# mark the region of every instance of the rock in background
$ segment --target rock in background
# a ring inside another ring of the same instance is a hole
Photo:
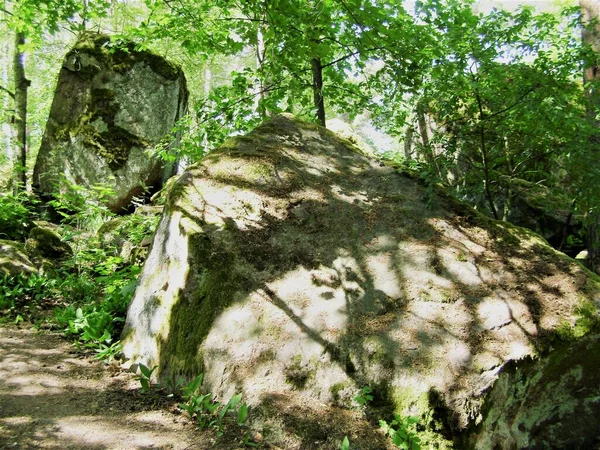
[[[361,154],[356,147],[326,130],[282,114],[246,136],[233,138],[186,171],[169,190],[164,212],[129,309],[123,339],[125,356],[132,362],[155,366],[162,381],[204,373],[209,390],[224,400],[240,391],[251,405],[267,405],[284,395],[288,404],[334,405],[349,406],[361,387],[370,385],[381,403],[402,415],[419,415],[426,425],[439,420],[452,437],[468,448],[588,448],[600,431],[600,365],[598,361],[598,279],[530,231],[489,219]]]
[[[114,191],[107,204],[113,212],[120,212],[129,205],[132,198],[143,193],[144,187],[155,193],[173,172],[173,167],[165,167],[161,161],[148,155],[147,151],[170,133],[174,125],[186,112],[188,96],[185,77],[181,69],[158,56],[145,51],[136,51],[133,44],[113,44],[107,35],[86,33],[66,56],[60,74],[49,118],[34,170],[33,182],[35,190],[44,197],[50,197],[59,189],[66,189],[61,183],[63,176],[70,183],[89,187],[103,183]]]
[[[38,272],[38,268],[34,265],[22,244],[14,241],[0,240],[0,276],[4,275],[9,276],[17,276],[21,274],[26,275],[36,273]],[[5,300],[3,297],[1,300]]]

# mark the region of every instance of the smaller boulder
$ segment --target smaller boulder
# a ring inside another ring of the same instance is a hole
[[[134,214],[127,216],[116,217],[102,225],[97,233],[101,246],[105,249],[122,258],[124,262],[130,264],[143,262],[147,255],[149,247],[152,241],[151,237],[154,231],[153,218],[162,214],[163,206],[154,206],[144,205],[137,208]]]
[[[164,205],[140,205],[134,212],[134,214],[142,216],[153,216],[162,215],[164,209]]]
[[[29,236],[25,243],[25,248],[32,258],[46,258],[52,260],[63,260],[72,255],[73,253],[71,248],[67,243],[62,241],[60,237],[55,232],[48,228],[37,226],[30,231]]]
[[[20,274],[27,274],[38,273],[37,269],[28,256],[23,245],[14,241],[0,240],[0,274],[11,276],[16,276]]]

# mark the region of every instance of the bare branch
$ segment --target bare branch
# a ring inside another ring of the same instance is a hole
[[[0,90],[6,92],[14,101],[15,97],[15,94],[11,91],[4,87],[0,85]]]

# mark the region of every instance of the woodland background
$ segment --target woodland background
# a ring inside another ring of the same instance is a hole
[[[561,201],[572,204],[572,213],[584,217],[588,232],[567,237],[589,248],[590,267],[598,269],[597,169],[596,65],[598,40],[595,33],[598,2],[534,2],[518,7],[515,1],[506,3],[430,0],[414,2],[343,0],[285,1],[49,1],[5,1],[1,13],[3,30],[1,97],[2,107],[2,179],[18,188],[27,185],[27,172],[34,164],[52,98],[55,81],[64,54],[83,30],[113,34],[116,43],[133,40],[139,49],[151,49],[184,67],[191,93],[189,115],[178,125],[185,135],[176,155],[157,148],[163,157],[187,162],[196,161],[232,134],[247,132],[271,115],[285,110],[325,125],[330,118],[340,118],[354,126],[379,155],[408,165],[431,183],[439,183],[496,219],[508,220],[515,197],[537,184],[561,195]],[[571,243],[565,240],[554,245],[563,249]]]

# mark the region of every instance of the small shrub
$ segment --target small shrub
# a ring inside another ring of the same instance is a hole
[[[31,222],[36,216],[34,207],[37,202],[34,198],[25,193],[21,193],[16,196],[0,194],[0,239],[5,239],[22,241],[27,235],[29,231]]]
[[[363,388],[362,386],[360,393],[356,396],[354,398],[355,401],[362,407],[373,400],[372,392],[372,388],[369,386],[364,386]]]
[[[157,369],[158,365],[150,368],[141,363],[137,365],[141,373],[136,377],[140,383],[142,392],[145,393],[149,391],[151,387],[151,380],[153,372]]]
[[[405,450],[420,450],[420,440],[418,435],[417,426],[419,422],[419,418],[414,416],[402,417],[399,415],[395,415],[395,419],[388,424],[385,420],[380,420],[379,423],[382,430],[385,434],[389,436],[393,443],[399,448]]]
[[[32,303],[37,303],[44,299],[48,299],[56,297],[59,292],[57,280],[44,275],[34,273],[32,274],[21,274],[14,276],[4,275],[0,276],[0,309],[5,310],[12,310],[16,308],[17,302],[26,305],[28,309]]]
[[[83,229],[93,231],[97,230],[101,225],[114,215],[105,205],[106,201],[113,195],[112,189],[104,185],[96,185],[91,188],[87,188],[70,182],[65,176],[59,180],[58,185],[54,191],[54,198],[47,203],[61,217],[63,223],[72,225],[79,229]]]
[[[236,418],[236,422],[238,426],[243,426],[247,420],[248,416],[248,407],[246,403],[241,403],[242,395],[238,394],[232,397],[227,403],[223,403],[213,400],[211,393],[202,393],[201,388],[203,380],[203,374],[200,374],[190,382],[183,388],[183,397],[185,402],[179,405],[190,417],[195,419],[200,429],[213,428],[217,430],[217,436],[222,436],[224,432],[226,421],[226,416],[233,414]],[[245,434],[244,441],[245,445],[253,445]]]

